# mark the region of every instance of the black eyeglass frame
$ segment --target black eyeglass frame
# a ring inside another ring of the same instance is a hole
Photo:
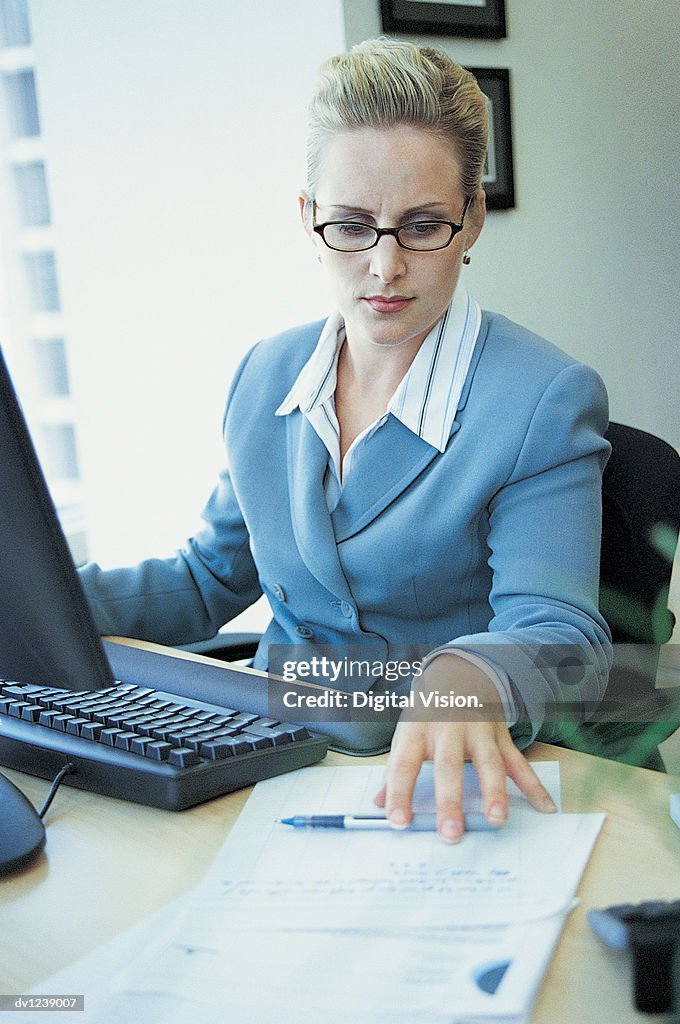
[[[378,228],[360,221],[349,221],[345,220],[329,221],[319,224],[315,224],[316,210],[316,200],[312,200],[312,230],[320,236],[327,247],[334,251],[347,253],[364,252],[376,247],[382,236],[393,236],[400,247],[412,252],[433,252],[440,251],[449,246],[454,238],[464,228],[464,218],[472,198],[470,195],[465,202],[460,223],[446,220],[436,219],[425,221],[415,221],[393,228]],[[404,244],[398,235],[401,231],[419,224],[446,224],[451,230],[451,234],[448,240],[443,244],[431,249],[419,249]],[[330,244],[325,237],[325,229],[331,225],[350,224],[367,228],[375,233],[375,240],[371,244],[354,249],[341,249]]]

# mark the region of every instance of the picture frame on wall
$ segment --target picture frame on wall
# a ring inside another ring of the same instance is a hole
[[[411,33],[428,33],[457,36],[500,39],[506,37],[505,0],[409,0],[381,0],[382,25],[384,30]]]
[[[486,204],[488,209],[508,209],[515,206],[515,192],[512,138],[510,83],[510,74],[507,68],[477,68],[471,67],[467,69],[474,75],[487,100],[489,119],[489,141],[482,182],[487,197]]]

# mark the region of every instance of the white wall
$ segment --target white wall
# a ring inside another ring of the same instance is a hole
[[[293,6],[272,0],[162,0],[95,0],[31,0],[37,83],[47,154],[47,172],[57,238],[61,293],[73,384],[80,422],[80,455],[85,482],[92,556],[106,564],[126,564],[146,555],[171,553],[195,528],[201,508],[224,461],[220,430],[226,390],[239,359],[259,337],[324,314],[327,304],[319,290],[318,269],[299,222],[296,194],[303,182],[306,105],[318,65],[326,56],[343,48],[341,0],[297,0]]]
[[[465,278],[483,306],[504,312],[595,367],[603,375],[610,394],[611,418],[657,433],[680,448],[680,272],[680,130],[680,5],[641,0],[594,3],[590,0],[506,0],[508,38],[499,42],[409,35],[413,41],[442,47],[463,65],[511,68],[517,208],[490,213]],[[347,45],[382,34],[378,0],[344,0]]]

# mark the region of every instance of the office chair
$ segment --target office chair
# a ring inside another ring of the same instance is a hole
[[[671,639],[675,620],[667,605],[672,566],[680,529],[680,456],[670,445],[652,434],[617,423],[610,423],[606,436],[613,448],[603,476],[603,517],[600,578],[600,610],[610,626],[614,643],[614,660],[603,704],[593,721],[582,726],[564,742],[566,746],[627,763],[663,770],[664,766],[657,746],[680,726],[680,687],[655,689],[660,645]]]
[[[600,579],[600,610],[610,626],[615,646],[614,661],[605,698],[593,721],[580,726],[562,741],[564,746],[631,764],[665,770],[657,746],[680,726],[680,688],[655,689],[660,644],[670,640],[675,619],[667,604],[672,565],[680,528],[680,456],[668,443],[637,428],[611,422],[606,435],[613,449],[603,477],[603,520]],[[255,655],[259,633],[219,634],[211,640],[183,648],[227,661],[246,659]]]

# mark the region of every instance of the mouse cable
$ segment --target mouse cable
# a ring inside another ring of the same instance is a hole
[[[49,808],[59,787],[65,776],[76,772],[76,767],[71,762],[67,762],[62,768],[54,779],[42,807],[37,815],[42,819]]]

